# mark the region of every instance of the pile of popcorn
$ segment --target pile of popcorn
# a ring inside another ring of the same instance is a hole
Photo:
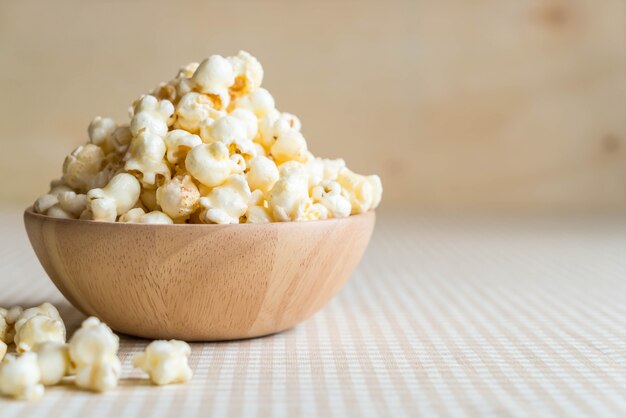
[[[91,391],[102,392],[116,387],[121,373],[121,365],[118,355],[119,339],[110,328],[95,317],[90,317],[83,322],[81,328],[75,332],[70,341],[66,344],[66,328],[56,308],[47,302],[37,307],[30,308],[25,310],[18,306],[7,310],[0,307],[0,395],[27,400],[40,398],[44,392],[44,387],[59,384],[64,378],[71,376],[76,386]],[[187,361],[191,351],[187,343],[175,340],[169,341],[154,341],[147,346],[145,352],[136,355],[133,360],[134,366],[146,372],[153,383],[160,385],[185,382],[191,379],[192,373]],[[14,343],[16,354],[6,354],[9,346]]]
[[[62,178],[51,183],[50,191],[35,201],[34,211],[53,217],[115,222],[150,223],[215,223],[222,224],[317,220],[345,217],[375,209],[382,197],[382,185],[378,175],[362,176],[349,170],[342,159],[324,159],[316,157],[308,150],[299,119],[294,115],[279,111],[271,94],[261,86],[264,72],[259,60],[242,50],[235,56],[225,57],[214,55],[199,63],[191,63],[181,69],[173,80],[161,84],[149,94],[141,96],[129,108],[130,124],[118,126],[112,119],[98,116],[88,125],[89,143],[76,148],[64,161]]]

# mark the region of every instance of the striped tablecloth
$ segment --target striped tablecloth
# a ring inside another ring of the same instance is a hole
[[[124,371],[119,389],[100,395],[77,391],[70,383],[48,389],[42,400],[31,403],[0,399],[0,417],[92,417],[321,416],[426,416],[485,416],[626,417],[626,219],[543,220],[419,218],[406,213],[382,215],[363,262],[342,292],[321,312],[295,329],[270,337],[239,342],[194,344],[190,362],[195,376],[189,384],[164,387],[151,387],[140,372],[132,369],[130,357],[144,347],[147,341],[123,337],[120,353]],[[60,296],[45,276],[26,240],[19,212],[6,209],[0,212],[0,306],[19,304],[27,306],[50,300],[58,306],[71,333],[84,318]]]

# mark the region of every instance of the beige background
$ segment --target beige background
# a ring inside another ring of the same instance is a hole
[[[381,174],[385,188],[384,208],[412,207],[424,210],[601,212],[626,210],[626,2],[620,0],[552,1],[508,0],[454,1],[449,0],[306,2],[275,0],[267,2],[156,2],[140,1],[79,2],[0,2],[0,201],[26,204],[45,191],[49,179],[59,175],[63,157],[86,138],[86,127],[95,114],[125,120],[127,106],[136,96],[174,75],[179,66],[215,53],[232,54],[243,48],[259,57],[266,71],[265,86],[272,92],[280,109],[300,115],[312,151],[323,156],[343,156],[356,171]]]

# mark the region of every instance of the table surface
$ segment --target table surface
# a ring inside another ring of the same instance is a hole
[[[190,362],[195,377],[188,384],[159,387],[149,385],[142,373],[131,368],[132,355],[142,350],[148,341],[122,337],[120,352],[123,370],[119,388],[101,395],[77,390],[69,383],[47,389],[42,400],[27,403],[0,398],[1,417],[76,417],[317,416],[469,416],[575,416],[626,417],[626,217],[609,219],[481,218],[417,217],[405,212],[380,216],[374,236],[360,266],[344,289],[330,304],[304,324],[275,336],[238,342],[193,344]],[[19,210],[0,208],[0,306],[20,305],[29,306],[50,300],[59,308],[70,334],[84,318],[54,288],[37,261],[24,233]]]

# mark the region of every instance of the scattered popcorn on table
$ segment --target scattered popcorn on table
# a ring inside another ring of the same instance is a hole
[[[90,317],[83,322],[80,329],[75,332],[69,343],[69,353],[71,361],[71,371],[75,376],[75,382],[78,387],[98,392],[103,392],[116,387],[121,371],[121,364],[117,354],[119,346],[119,337],[112,332],[110,328],[95,317]]]
[[[153,223],[259,223],[316,220],[347,217],[375,209],[381,201],[382,184],[378,175],[362,176],[349,170],[342,159],[319,159],[310,152],[298,116],[277,110],[273,96],[261,86],[265,72],[260,62],[247,52],[241,51],[236,56],[224,57],[214,54],[200,63],[191,63],[181,68],[173,80],[158,84],[150,93],[140,96],[129,108],[129,124],[119,125],[109,118],[98,116],[88,126],[89,143],[76,148],[64,161],[62,179],[50,184],[50,191],[37,199],[33,207],[35,212],[61,218],[114,222]]]
[[[78,387],[97,392],[103,392],[116,387],[121,374],[121,363],[118,356],[119,338],[108,326],[95,317],[87,318],[66,345],[65,340],[65,328],[56,308],[47,302],[42,305],[24,310],[18,306],[8,309],[0,308],[0,395],[26,400],[38,399],[44,394],[44,386],[57,385],[66,377]],[[133,359],[133,365],[145,371],[153,383],[160,385],[188,382],[193,376],[188,361],[191,350],[186,342],[174,340],[169,341],[154,341],[147,346],[145,352],[136,355]],[[15,326],[16,354],[6,354],[13,340],[13,330]],[[131,209],[127,214],[137,210],[144,211],[139,208]]]
[[[44,393],[44,387],[40,382],[41,376],[37,361],[37,354],[30,352],[17,356],[10,354],[6,355],[0,364],[0,394],[24,400],[32,400],[40,398]]]
[[[16,346],[16,350],[20,353],[30,351],[39,343],[52,342],[65,343],[66,335],[66,331],[65,326],[58,312],[54,306],[48,303],[45,303],[37,307],[27,309],[22,312],[15,323],[15,331],[14,342]]]
[[[153,383],[159,385],[163,385],[175,383],[184,383],[191,379],[192,375],[192,371],[188,364],[188,358],[191,352],[190,346],[186,342],[174,340],[167,341],[161,340],[151,342],[147,347],[145,352],[136,355],[133,359],[134,366],[143,370],[148,374]]]
[[[8,344],[14,343],[15,331],[15,324],[24,310],[21,306],[14,306],[9,309],[6,312],[5,320],[7,325],[5,337],[7,339],[3,340]]]
[[[37,355],[37,361],[41,376],[40,382],[46,386],[57,385],[65,376],[69,375],[71,360],[70,362],[69,352],[67,344],[56,342],[47,342],[38,344],[32,349]]]
[[[6,344],[11,343],[14,337],[9,338],[11,329],[11,325],[7,322],[7,318],[8,310],[0,307],[0,341]]]

